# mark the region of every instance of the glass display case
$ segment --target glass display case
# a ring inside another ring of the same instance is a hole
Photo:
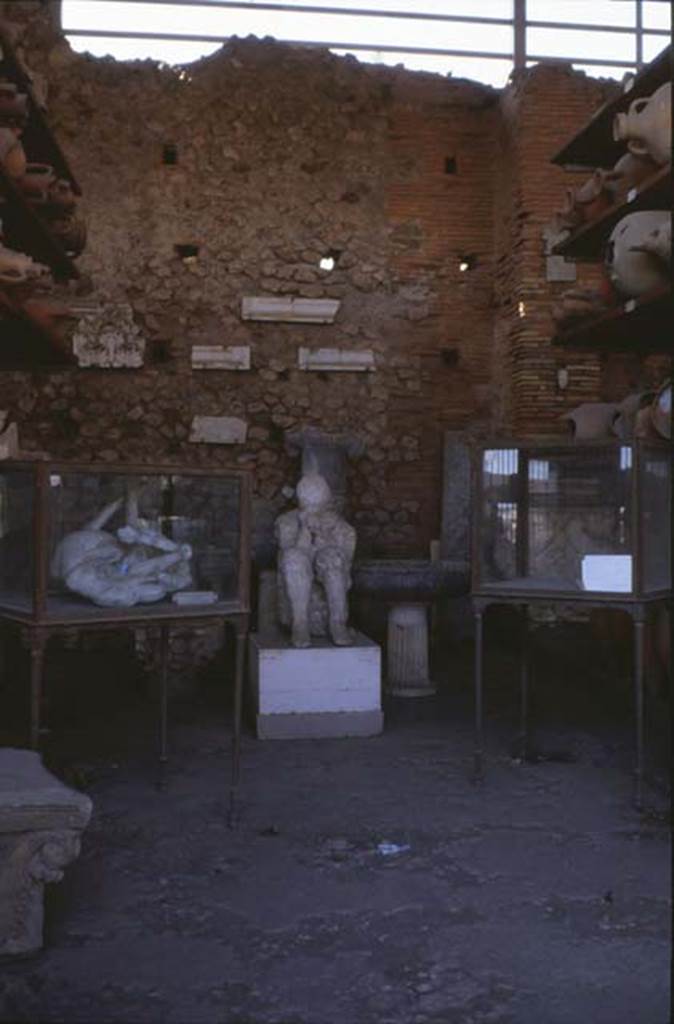
[[[476,463],[472,593],[489,597],[547,596],[559,598],[637,602],[666,598],[671,589],[671,447],[665,443],[639,441],[597,443],[561,442],[541,444],[501,443],[480,447]]]
[[[121,619],[131,620],[243,614],[249,610],[250,474],[244,470],[196,470],[162,466],[140,467],[7,462],[0,466],[0,616],[34,624],[72,624]]]

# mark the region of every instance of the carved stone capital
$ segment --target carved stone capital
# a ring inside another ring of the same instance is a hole
[[[0,836],[0,955],[29,953],[38,950],[42,945],[44,884],[62,880],[64,867],[78,856],[80,849],[80,840],[78,831],[65,830],[16,833]]]

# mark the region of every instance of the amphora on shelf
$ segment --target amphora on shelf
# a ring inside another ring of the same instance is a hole
[[[49,269],[45,266],[36,262],[28,255],[5,247],[0,244],[0,282],[7,284],[20,284],[31,278],[42,276],[49,273]]]
[[[598,169],[593,172],[604,188],[612,194],[615,202],[620,202],[624,201],[630,189],[638,187],[641,183],[655,172],[658,166],[649,155],[637,156],[632,153],[626,153],[618,159],[612,170]]]
[[[569,412],[562,415],[560,419],[567,422],[571,434],[575,440],[603,440],[611,437],[611,431],[614,420],[619,411],[616,403],[591,402],[593,403],[583,403]]]
[[[59,216],[49,222],[49,226],[52,233],[57,239],[67,254],[71,256],[78,256],[85,247],[87,234],[85,221],[69,214],[68,216]]]
[[[672,226],[671,215],[667,214],[657,227],[647,234],[639,244],[632,246],[632,251],[649,253],[667,266],[671,263]]]
[[[671,138],[671,99],[672,89],[671,82],[661,85],[650,97],[642,97],[634,100],[627,111],[615,115],[613,123],[613,137],[615,141],[626,141],[630,153],[640,156],[649,155],[661,166],[671,162],[672,149]]]
[[[597,217],[613,204],[614,199],[613,194],[607,187],[601,172],[595,171],[593,175],[574,191],[573,198],[573,204],[580,213],[583,220],[588,221]]]
[[[666,380],[658,390],[650,407],[652,425],[657,434],[661,437],[670,440],[672,433],[672,385],[671,380]]]
[[[70,213],[75,209],[77,200],[74,192],[71,183],[65,179],[57,179],[49,188],[47,201],[54,210],[64,213]]]
[[[18,186],[28,199],[43,202],[47,201],[49,188],[54,185],[56,178],[53,167],[47,164],[27,162],[25,173],[17,182]]]
[[[638,415],[642,409],[649,409],[655,394],[651,391],[630,393],[616,405],[616,414],[611,426],[611,433],[622,440],[628,441],[635,436]]]
[[[605,260],[611,281],[619,292],[630,297],[637,297],[668,282],[668,272],[662,262],[649,251],[643,251],[643,243],[653,231],[660,227],[663,220],[663,211],[637,211],[627,215],[619,221],[610,236],[607,247]]]
[[[573,288],[564,292],[552,307],[552,316],[554,321],[560,325],[573,321],[597,315],[605,310],[608,304],[607,299],[600,290]]]
[[[70,341],[70,337],[78,317],[68,306],[57,300],[46,297],[28,298],[23,304],[23,312],[51,341],[54,349],[64,354],[72,355]]]
[[[22,144],[13,131],[7,127],[0,127],[0,163],[8,176],[15,180],[20,178],[25,172],[27,166],[25,153]]]

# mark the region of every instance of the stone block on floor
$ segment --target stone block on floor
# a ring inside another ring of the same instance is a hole
[[[39,753],[28,750],[7,748],[0,751],[0,955],[6,956],[33,953],[41,948],[43,941],[43,896],[45,883],[61,881],[65,867],[79,855],[80,837],[90,818],[92,805],[88,797],[67,787],[43,767]]]

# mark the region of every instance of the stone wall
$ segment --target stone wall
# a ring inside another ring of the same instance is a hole
[[[311,425],[362,437],[366,453],[350,467],[350,514],[358,527],[360,555],[423,555],[440,529],[442,438],[448,428],[473,437],[499,431],[560,432],[559,414],[574,403],[597,396],[600,367],[594,356],[573,357],[570,391],[561,396],[554,391],[555,363],[570,361],[550,348],[549,300],[559,286],[545,284],[541,228],[563,197],[564,173],[548,163],[553,152],[604,99],[605,86],[561,66],[528,70],[502,94],[476,83],[382,67],[253,38],[234,42],[182,72],[147,61],[124,64],[76,55],[44,19],[25,21],[25,57],[49,82],[49,120],[82,184],[90,242],[81,260],[80,300],[92,305],[129,304],[146,340],[145,366],[136,370],[74,369],[56,373],[2,373],[0,403],[17,419],[23,448],[81,460],[186,462],[199,466],[250,465],[256,475],[256,548],[266,558],[272,518],[285,504],[284,486],[295,481],[299,463],[284,451],[284,432]],[[244,295],[338,299],[341,306],[332,325],[242,321],[241,300]],[[371,350],[375,372],[306,371],[298,368],[298,349]],[[231,416],[248,423],[246,442],[232,445],[196,444],[188,439],[194,416]],[[192,346],[249,346],[250,370],[192,369]],[[178,245],[199,247],[196,259],[180,259]],[[165,145],[175,146],[177,163],[163,163]],[[334,270],[319,269],[325,255],[335,259]]]

